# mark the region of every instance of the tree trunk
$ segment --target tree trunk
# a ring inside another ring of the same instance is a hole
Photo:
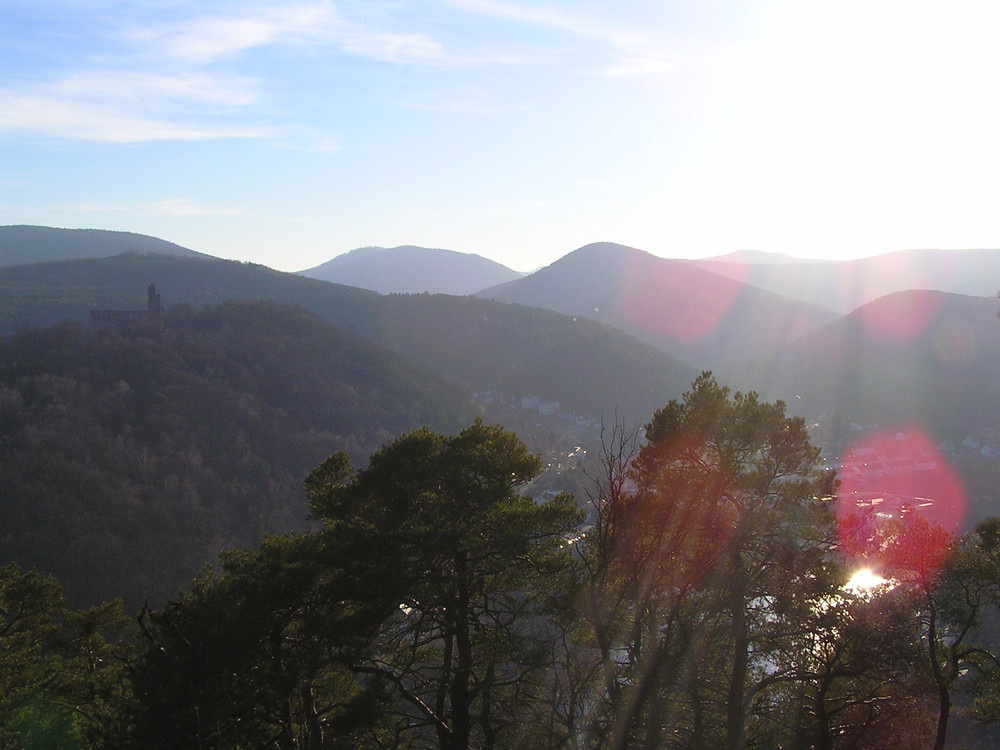
[[[928,607],[928,632],[927,636],[928,648],[928,655],[932,674],[938,691],[939,709],[935,739],[933,750],[944,750],[951,704],[948,684],[940,663],[940,656],[938,652],[937,617],[937,608],[932,597],[927,593]]]
[[[828,675],[823,680],[817,692],[815,700],[815,704],[817,731],[817,739],[816,746],[817,750],[832,750],[833,746],[833,739],[830,733],[830,719],[827,707],[827,695],[830,684]]]
[[[738,549],[734,548],[731,554],[731,568],[730,572],[732,584],[730,603],[732,619],[732,661],[726,711],[726,750],[743,750],[745,729],[745,690],[749,661],[749,638],[746,608],[746,575],[743,569]]]
[[[448,691],[452,670],[454,647],[454,637],[452,633],[445,633],[444,638],[444,649],[442,660],[440,681],[435,699],[434,711],[436,716],[440,721],[436,726],[439,747],[445,750],[451,746],[451,735],[450,728],[443,721],[446,714],[448,698]]]
[[[937,724],[935,741],[933,746],[934,750],[944,750],[947,733],[947,727],[949,719],[951,703],[950,698],[949,691],[946,685],[941,685],[938,690],[939,696],[939,714]]]
[[[473,660],[469,621],[470,613],[470,595],[468,579],[468,564],[464,551],[458,551],[456,555],[457,594],[453,616],[454,622],[456,667],[453,678],[451,693],[451,740],[448,750],[468,750],[471,733],[471,720],[470,687]]]
[[[690,693],[692,720],[692,736],[691,745],[693,750],[705,750],[706,746],[704,715],[704,708],[701,693],[701,678],[696,661],[692,658],[690,677]]]
[[[315,694],[311,679],[304,681],[300,688],[300,698],[305,716],[307,733],[305,743],[306,750],[321,750],[323,746],[323,731],[321,721],[315,705]]]
[[[296,750],[297,744],[294,729],[294,724],[289,683],[294,682],[295,678],[284,674],[285,667],[281,651],[283,633],[281,627],[275,627],[270,634],[271,655],[276,677],[280,683],[284,683],[288,680],[289,687],[282,690],[282,694],[279,699],[279,732],[277,743],[280,750]]]

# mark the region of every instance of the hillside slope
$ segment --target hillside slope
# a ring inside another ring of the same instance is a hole
[[[93,603],[123,595],[131,607],[173,595],[222,549],[258,541],[263,533],[302,529],[305,519],[304,476],[330,453],[345,449],[358,464],[391,437],[424,425],[450,433],[469,423],[474,413],[470,393],[300,309],[259,302],[232,302],[206,310],[174,309],[160,325],[126,334],[90,332],[72,324],[30,331],[0,345],[0,563],[13,560],[57,574],[75,603]]]
[[[518,278],[520,274],[507,267],[481,256],[442,249],[435,249],[412,246],[401,246],[392,248],[371,247],[359,248],[338,256],[323,264],[300,272],[303,276],[385,293],[436,293],[464,295]]]
[[[16,265],[61,260],[106,257],[130,252],[144,254],[153,253],[191,257],[210,257],[167,241],[149,236],[127,232],[90,229],[65,229],[25,225],[0,226],[0,266]]]
[[[1000,322],[997,318],[998,303],[995,299],[928,291],[913,291],[890,294],[864,306],[819,331],[792,344],[778,354],[741,367],[740,378],[770,396],[794,399],[800,410],[825,422],[835,443],[850,433],[850,423],[888,425],[920,422],[941,439],[958,439],[977,430],[996,430],[1000,422]]]
[[[774,351],[789,341],[816,330],[838,317],[832,311],[777,295],[708,272],[687,261],[663,259],[637,249],[609,243],[596,243],[579,249],[527,277],[479,292],[483,297],[550,309],[570,315],[585,316],[617,327],[699,368],[725,372],[754,353]]]
[[[973,296],[993,296],[1000,290],[1000,249],[939,250],[904,250],[856,260],[820,262],[815,261],[765,262],[741,262],[732,262],[732,258],[724,258],[694,261],[702,269],[779,294],[846,313],[886,295],[899,291],[918,290],[934,290]]]
[[[337,325],[403,355],[445,377],[453,378],[475,390],[486,389],[517,397],[532,395],[561,403],[563,410],[595,417],[616,412],[634,423],[642,422],[667,401],[682,394],[697,373],[693,368],[618,330],[587,319],[478,298],[430,294],[381,296],[374,292],[310,279],[253,265],[213,259],[190,259],[162,256],[122,256],[111,258],[0,268],[0,335],[37,325],[49,325],[64,319],[86,323],[89,309],[128,309],[142,306],[146,285],[155,283],[167,308],[177,304],[216,305],[228,299],[258,299],[300,305]]]

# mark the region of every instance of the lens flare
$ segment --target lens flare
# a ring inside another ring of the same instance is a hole
[[[909,575],[933,575],[940,567],[965,517],[966,507],[965,492],[958,478],[926,432],[919,428],[911,427],[888,433],[879,433],[858,442],[843,458],[837,508],[840,547],[846,557],[876,564],[881,571],[893,578]]]
[[[876,573],[871,568],[865,567],[854,571],[851,577],[843,587],[846,591],[857,594],[863,594],[879,587],[890,584],[889,580]]]
[[[872,332],[899,339],[912,339],[926,332],[940,302],[940,296],[927,292],[919,293],[907,292],[891,294],[860,308],[859,313]]]
[[[689,344],[697,342],[711,334],[733,305],[742,288],[739,282],[712,276],[696,266],[677,261],[670,264],[651,264],[638,257],[625,268],[626,285],[622,287],[631,291],[622,301],[623,313],[628,323],[652,337],[665,337]]]

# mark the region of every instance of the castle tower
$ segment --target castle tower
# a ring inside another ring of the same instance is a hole
[[[149,318],[154,319],[158,318],[162,313],[162,309],[160,296],[156,291],[154,284],[150,284],[148,288],[148,306]]]

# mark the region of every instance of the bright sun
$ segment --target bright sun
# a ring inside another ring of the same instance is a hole
[[[854,572],[849,581],[845,584],[844,589],[855,593],[865,593],[877,587],[888,583],[888,580],[877,574],[869,568],[860,568]]]

